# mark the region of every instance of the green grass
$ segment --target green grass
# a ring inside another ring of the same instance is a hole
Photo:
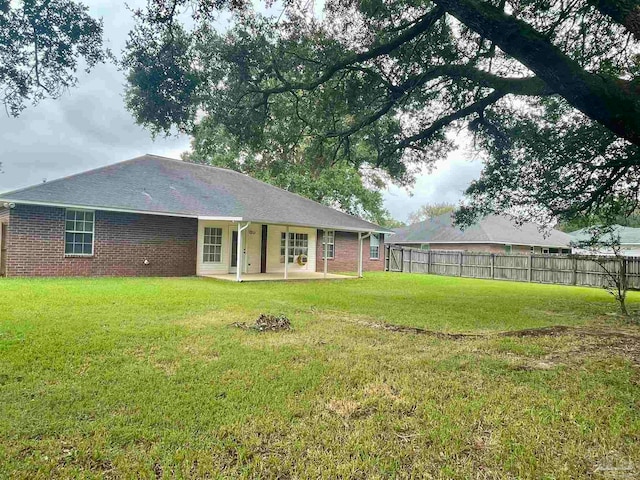
[[[378,477],[489,478],[598,478],[598,465],[634,469],[632,475],[640,475],[640,328],[621,325],[611,297],[601,290],[429,276],[380,273],[351,281],[235,284],[204,279],[0,279],[0,478],[194,478],[211,477],[374,478]],[[251,322],[261,313],[284,313],[293,321],[294,331],[262,334],[230,327],[232,322]],[[487,333],[482,338],[452,339],[383,330],[375,326],[384,322],[446,332]],[[491,335],[496,332],[555,325],[581,326],[579,332],[529,337]],[[624,331],[626,336],[584,335],[584,332]],[[629,294],[632,309],[640,303],[640,294]]]

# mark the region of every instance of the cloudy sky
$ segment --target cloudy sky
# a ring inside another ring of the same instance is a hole
[[[147,131],[135,124],[130,114],[125,110],[123,101],[124,77],[113,65],[101,65],[88,74],[82,74],[77,88],[72,89],[59,99],[42,101],[38,106],[30,106],[17,119],[0,113],[0,159],[2,171],[0,175],[0,192],[11,190],[113,163],[147,153],[176,157],[189,148],[189,138],[185,136],[153,139]],[[385,194],[385,205],[394,217],[404,221],[409,213],[426,203],[457,202],[468,183],[479,175],[481,163],[467,161],[468,154],[459,150],[440,162],[434,172],[419,175],[412,191],[391,187]],[[132,25],[130,14],[121,1],[85,1],[90,8],[91,15],[104,18],[106,44],[115,52],[120,52]],[[144,2],[132,1],[128,5],[134,7]]]

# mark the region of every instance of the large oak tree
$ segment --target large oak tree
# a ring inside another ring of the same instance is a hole
[[[230,30],[221,34],[211,28],[212,6],[204,1],[152,1],[129,45],[127,63],[130,72],[129,105],[139,122],[159,131],[173,126],[190,131],[198,112],[228,129],[238,140],[258,148],[276,130],[292,143],[304,141],[309,145],[308,156],[320,167],[342,162],[381,173],[397,183],[410,183],[414,166],[431,165],[454,146],[450,132],[465,127],[472,132],[477,147],[487,154],[483,176],[467,190],[469,205],[457,218],[468,222],[477,214],[508,210],[528,215],[553,213],[568,216],[608,205],[631,210],[637,202],[640,134],[639,58],[640,12],[639,0],[329,0],[321,20],[294,1],[286,3],[284,12],[275,19],[258,15],[241,3],[231,5],[238,13]],[[188,4],[195,8],[196,28],[184,30],[171,12]],[[187,93],[180,86],[181,78],[193,78]],[[163,55],[178,45],[180,56]],[[173,108],[155,108],[168,102]]]

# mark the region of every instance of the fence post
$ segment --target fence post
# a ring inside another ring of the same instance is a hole
[[[431,250],[427,251],[427,274],[431,273],[430,272],[431,256]]]
[[[529,255],[528,264],[528,281],[531,282],[532,280],[532,265],[533,255],[531,254]]]
[[[413,249],[409,249],[409,273],[412,273],[413,269]]]
[[[462,276],[463,266],[463,257],[464,253],[462,252],[460,252],[459,257],[459,276]]]
[[[384,258],[384,269],[385,271],[389,271],[389,265],[390,249],[390,245],[386,244],[384,246],[385,257]]]
[[[577,257],[574,257],[573,260],[572,282],[573,286],[577,284],[577,266],[578,262]]]
[[[404,272],[404,247],[401,247],[401,255],[400,270],[403,274]]]
[[[495,254],[491,253],[491,278],[494,279],[495,259]]]

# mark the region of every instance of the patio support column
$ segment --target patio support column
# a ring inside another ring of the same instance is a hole
[[[325,229],[323,230],[324,246],[324,257],[323,274],[323,278],[327,279],[328,261],[328,239],[327,230]],[[335,232],[334,234],[334,243],[335,241]]]
[[[284,271],[284,279],[287,280],[288,276],[288,260],[289,254],[288,256],[289,250],[289,226],[286,226],[285,237],[285,253],[284,266],[285,264]]]
[[[237,246],[236,244],[237,249],[236,264],[237,262],[236,273],[236,281],[241,283],[242,279],[243,255],[243,243],[242,239],[244,230],[248,228],[250,222],[247,222],[244,226],[238,221],[238,227]]]
[[[363,236],[360,231],[358,234],[358,277],[361,278],[363,277],[363,240],[371,236],[371,232],[370,232]]]

